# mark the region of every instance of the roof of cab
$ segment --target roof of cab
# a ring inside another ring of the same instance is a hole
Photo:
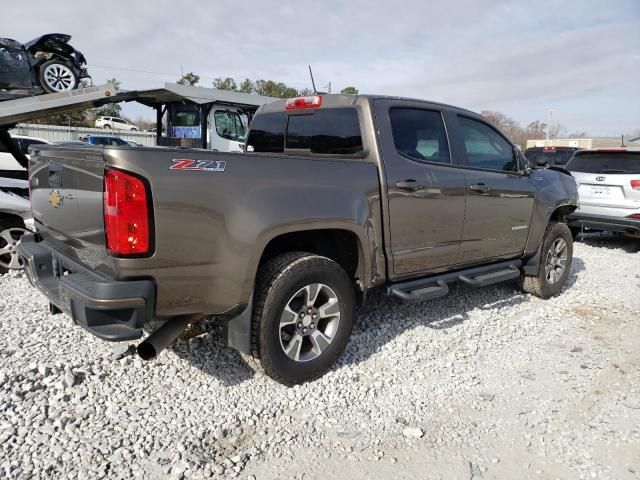
[[[323,97],[322,106],[318,108],[344,107],[357,104],[361,100],[372,102],[376,100],[395,100],[422,103],[426,105],[453,110],[466,113],[475,116],[481,116],[476,112],[452,105],[428,100],[403,97],[397,96],[393,96],[366,94],[360,94],[356,95],[350,94],[317,94]],[[283,111],[287,99],[279,99],[275,101],[264,105],[257,111],[263,113]]]

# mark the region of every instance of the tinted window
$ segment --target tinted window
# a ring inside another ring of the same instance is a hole
[[[7,150],[4,144],[0,141],[0,153],[4,153],[8,151]]]
[[[517,162],[511,144],[492,128],[482,122],[465,117],[459,117],[463,135],[467,157],[468,165],[472,167],[495,170],[514,171],[518,170]]]
[[[247,142],[247,151],[279,153],[283,152],[284,148],[284,133],[286,117],[285,111],[284,112],[268,113],[256,115],[252,121]]]
[[[239,115],[235,112],[231,111],[215,111],[214,116],[216,131],[219,136],[223,138],[241,142],[243,142],[245,134],[244,127]]]
[[[551,150],[545,150],[542,148],[530,148],[525,151],[525,155],[531,167],[535,166],[539,163],[553,165],[565,165],[576,150],[575,148],[558,148]]]
[[[640,152],[591,152],[578,154],[566,165],[567,170],[576,172],[591,173],[613,174],[617,173],[624,174],[640,174]]]
[[[95,145],[108,145],[113,146],[124,145],[128,145],[128,142],[119,138],[113,137],[92,137],[89,139],[89,143]]]
[[[335,154],[350,155],[363,151],[362,143],[357,112],[354,108],[335,108],[331,109],[318,110],[310,114],[290,115],[288,121],[286,148],[291,149],[309,149],[311,153],[322,154]]]
[[[393,137],[396,150],[400,153],[414,159],[445,163],[450,163],[450,156],[446,133],[440,112],[426,110],[403,108],[395,108],[390,111],[390,117]]]

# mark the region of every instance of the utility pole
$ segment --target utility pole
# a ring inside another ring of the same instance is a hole
[[[329,94],[333,93],[331,91],[332,86],[331,88],[331,82],[328,82],[328,84],[324,86],[327,88],[328,95]]]
[[[550,136],[550,132],[551,120],[553,112],[553,108],[550,108],[548,112],[548,117],[546,135],[546,140],[549,140]]]

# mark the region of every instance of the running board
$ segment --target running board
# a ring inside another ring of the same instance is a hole
[[[504,262],[467,269],[393,284],[387,286],[387,294],[392,295],[406,302],[418,302],[433,299],[447,295],[449,291],[448,282],[461,281],[474,287],[483,287],[488,285],[518,278],[520,274],[521,260],[512,261]]]

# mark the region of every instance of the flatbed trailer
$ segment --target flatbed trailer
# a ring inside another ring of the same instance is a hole
[[[33,95],[17,93],[10,93],[0,92],[0,140],[22,167],[27,168],[28,160],[11,137],[9,130],[19,123],[28,121],[39,117],[82,109],[99,107],[105,104],[131,100],[136,97],[136,91],[122,92],[117,92],[107,85],[93,86],[65,92],[41,95]]]

